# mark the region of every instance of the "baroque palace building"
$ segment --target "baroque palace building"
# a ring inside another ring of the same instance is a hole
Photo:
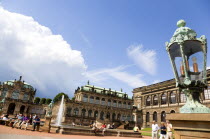
[[[179,113],[179,108],[183,106],[185,104],[186,100],[185,94],[178,89],[175,85],[175,81],[176,80],[172,79],[170,80],[169,80],[154,84],[147,86],[140,87],[133,90],[134,106],[135,104],[136,108],[134,111],[138,118],[138,125],[142,126],[143,127],[150,127],[152,123],[153,119],[159,123],[166,120],[166,116],[171,113]],[[210,107],[210,68],[208,71],[207,69],[207,74],[208,88],[199,93],[201,93],[200,101],[208,107]]]
[[[22,81],[22,78],[21,75],[19,80],[11,80],[1,83],[0,84],[0,105],[1,109],[0,113],[4,114],[15,115],[20,113],[23,114],[36,114],[42,117],[45,115],[46,111],[43,105],[33,103],[36,92],[36,89],[35,89],[29,84],[24,81]]]
[[[122,92],[122,90],[120,91],[113,90],[94,86],[93,85],[89,85],[89,81],[88,84],[84,86],[78,87],[75,91],[74,96],[75,100],[66,100],[66,101],[64,105],[65,109],[63,120],[63,122],[67,124],[71,124],[73,122],[76,124],[88,125],[93,122],[96,121],[100,123],[110,123],[110,124],[114,122],[116,126],[122,125],[123,123],[128,122],[130,122],[130,126],[134,118],[132,113],[133,111],[133,102],[132,98],[129,98],[127,94]],[[59,101],[53,108],[53,118],[55,119],[57,116],[58,111],[60,103]]]

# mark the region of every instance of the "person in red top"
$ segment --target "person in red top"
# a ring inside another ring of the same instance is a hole
[[[106,124],[104,123],[101,127],[100,129],[102,129],[102,134],[104,137],[104,133],[106,130]]]

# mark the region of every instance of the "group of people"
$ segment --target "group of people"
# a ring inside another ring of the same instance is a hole
[[[159,128],[159,125],[154,121],[153,120],[152,127],[152,139],[156,138],[154,137],[158,138],[158,131],[160,131],[160,139],[173,139],[172,134],[172,125],[168,120],[165,124],[165,122],[161,122],[161,126]]]
[[[35,131],[36,127],[38,131],[39,130],[40,122],[40,118],[36,115],[32,116],[32,115],[27,116],[26,114],[26,116],[22,114],[17,114],[14,118],[10,118],[8,117],[10,116],[5,114],[1,116],[0,119],[4,120],[3,121],[3,122],[10,121],[11,125],[12,123],[12,128],[16,128],[14,127],[22,129],[25,127],[25,129],[26,131],[29,125],[33,125],[33,130],[31,131]]]
[[[107,128],[108,129],[114,129],[115,128],[115,124],[113,122],[112,126],[111,124],[106,124],[104,123],[99,127],[97,123],[95,121],[92,125],[91,123],[91,126],[90,126],[96,135],[97,131],[101,130],[102,132],[103,137],[104,135],[104,134]]]

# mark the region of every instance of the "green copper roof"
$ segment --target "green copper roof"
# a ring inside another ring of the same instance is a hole
[[[82,89],[83,91],[87,91],[94,92],[100,94],[109,94],[109,93],[113,95],[116,94],[117,97],[124,98],[124,94],[125,96],[126,94],[128,99],[132,99],[132,98],[127,96],[129,95],[124,92],[120,92],[123,90],[121,88],[121,91],[118,91],[110,89],[99,87],[91,85],[90,86],[88,81],[88,84],[84,86],[81,87],[80,90]]]
[[[16,81],[12,80],[8,80],[10,81],[3,82],[3,84],[12,85],[14,85],[14,82]],[[30,84],[29,84],[25,82],[24,81],[24,86],[23,84],[24,88],[34,89],[33,88]]]

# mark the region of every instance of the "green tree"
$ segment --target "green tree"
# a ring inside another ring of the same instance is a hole
[[[62,92],[58,94],[54,97],[53,102],[55,103],[61,100],[62,99],[62,95],[64,95],[64,99],[69,99],[68,95]]]
[[[37,96],[34,100],[35,105],[36,104],[39,104],[40,102],[40,98],[38,97]]]
[[[75,99],[75,97],[71,97],[73,98],[70,100],[74,101]]]
[[[40,101],[40,104],[45,104],[46,102],[46,98],[42,98]]]
[[[45,104],[49,105],[51,103],[52,99],[48,98],[47,100],[46,98],[46,103]]]

